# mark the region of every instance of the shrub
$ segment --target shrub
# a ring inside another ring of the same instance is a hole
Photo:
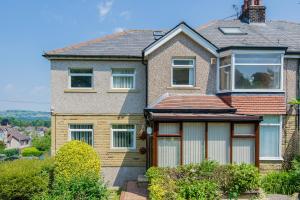
[[[22,151],[22,156],[27,157],[34,156],[38,157],[42,155],[43,153],[36,148],[34,147],[26,147],[28,148],[24,148]]]
[[[99,199],[103,200],[108,199],[109,193],[109,192],[102,180],[99,180],[99,177],[84,175],[86,176],[74,177],[73,177],[67,182],[60,180],[55,183],[53,190],[49,193],[44,193],[37,195],[32,199],[36,200],[71,200],[75,199],[86,200],[94,200]]]
[[[48,133],[47,133],[42,137],[34,137],[32,141],[32,146],[37,148],[38,150],[43,151],[49,151],[51,146],[51,135]]]
[[[0,151],[3,151],[6,147],[3,141],[0,141]]]
[[[230,195],[237,196],[244,192],[254,190],[259,188],[259,174],[258,170],[255,166],[248,164],[244,164],[236,165],[238,164],[234,164],[232,165],[227,165],[223,166],[218,169],[219,171],[214,175],[217,175],[213,178],[218,182],[224,193],[228,193]]]
[[[89,174],[94,174],[99,177],[100,175],[100,159],[96,151],[89,145],[83,142],[78,141],[74,140],[74,141],[69,142],[62,146],[57,153],[55,159],[55,173],[56,179],[61,178],[66,181],[72,179],[72,177],[78,177],[82,176],[86,174],[91,175]]]
[[[188,182],[186,183],[181,185],[180,190],[180,195],[183,199],[198,200],[216,200],[221,198],[221,193],[219,192],[219,188],[217,184],[211,181],[206,180],[202,180],[200,181]]]
[[[272,172],[262,177],[261,184],[262,187],[265,192],[275,194],[283,194],[290,195],[297,191],[299,183],[298,183],[294,180],[297,180],[298,176],[297,174],[290,172],[283,171],[281,172]]]
[[[48,190],[49,182],[49,172],[52,168],[52,160],[46,160],[42,161],[38,160],[15,160],[17,161],[5,162],[0,164],[0,199],[5,199],[10,200],[19,199],[26,200],[31,199],[34,195],[49,191]]]
[[[0,149],[0,154],[4,154],[8,157],[15,156],[19,155],[19,150],[17,149],[5,149],[7,150],[3,150],[1,151]]]

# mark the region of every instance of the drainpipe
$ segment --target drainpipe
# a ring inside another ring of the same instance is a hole
[[[297,129],[298,145],[297,143],[298,147],[298,154],[300,154],[300,138],[299,134],[300,130],[300,107],[298,104],[297,106],[296,112],[297,120]],[[298,100],[300,97],[299,95],[300,91],[299,92],[300,88],[300,58],[298,59],[297,68],[297,80],[296,78],[297,83],[296,96]]]

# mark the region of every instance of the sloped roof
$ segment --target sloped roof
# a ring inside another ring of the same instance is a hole
[[[244,23],[239,20],[217,20],[204,25],[196,29],[200,34],[219,49],[231,46],[250,47],[288,47],[288,52],[300,52],[300,23],[296,23],[284,21],[268,21],[265,23],[256,24],[252,23],[253,24]],[[153,30],[127,30],[122,32],[109,35],[85,42],[59,49],[49,51],[44,54],[45,57],[58,56],[80,56],[127,57],[142,57],[143,50],[155,41],[153,34]],[[219,29],[219,27],[240,27],[243,32],[248,33],[241,35],[224,35]]]
[[[172,95],[164,98],[149,108],[152,109],[185,109],[204,110],[232,110],[233,108],[226,104],[223,100],[218,97],[214,95]]]
[[[288,47],[288,52],[300,52],[300,23],[296,23],[284,21],[268,21],[265,23],[244,23],[239,20],[219,20],[213,21],[200,27],[196,30],[219,48],[224,48],[230,46],[267,47]],[[222,33],[219,29],[219,27],[238,27],[246,34],[236,35],[228,35]]]
[[[7,140],[10,141],[11,141],[12,138],[14,138],[19,141],[30,140],[30,137],[29,137],[25,135],[24,135],[14,128],[5,126],[1,126],[0,129],[1,132],[7,132],[7,136],[8,136]]]

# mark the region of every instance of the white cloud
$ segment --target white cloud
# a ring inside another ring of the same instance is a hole
[[[116,33],[123,32],[125,29],[121,27],[118,27],[114,29],[114,33]]]
[[[132,14],[128,11],[124,11],[120,13],[120,16],[125,19],[128,20],[130,19],[131,15]]]
[[[4,91],[10,92],[11,91],[14,89],[14,85],[10,83],[6,84],[4,87]]]
[[[97,7],[98,7],[98,10],[101,21],[102,20],[104,19],[106,15],[108,15],[111,10],[113,4],[113,0],[103,0],[103,1],[99,3]]]

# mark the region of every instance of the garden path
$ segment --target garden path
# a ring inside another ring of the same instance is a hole
[[[137,186],[137,182],[135,181],[129,181],[126,186],[126,191],[122,191],[121,195],[120,200],[147,200],[148,192],[146,188],[142,188]]]

